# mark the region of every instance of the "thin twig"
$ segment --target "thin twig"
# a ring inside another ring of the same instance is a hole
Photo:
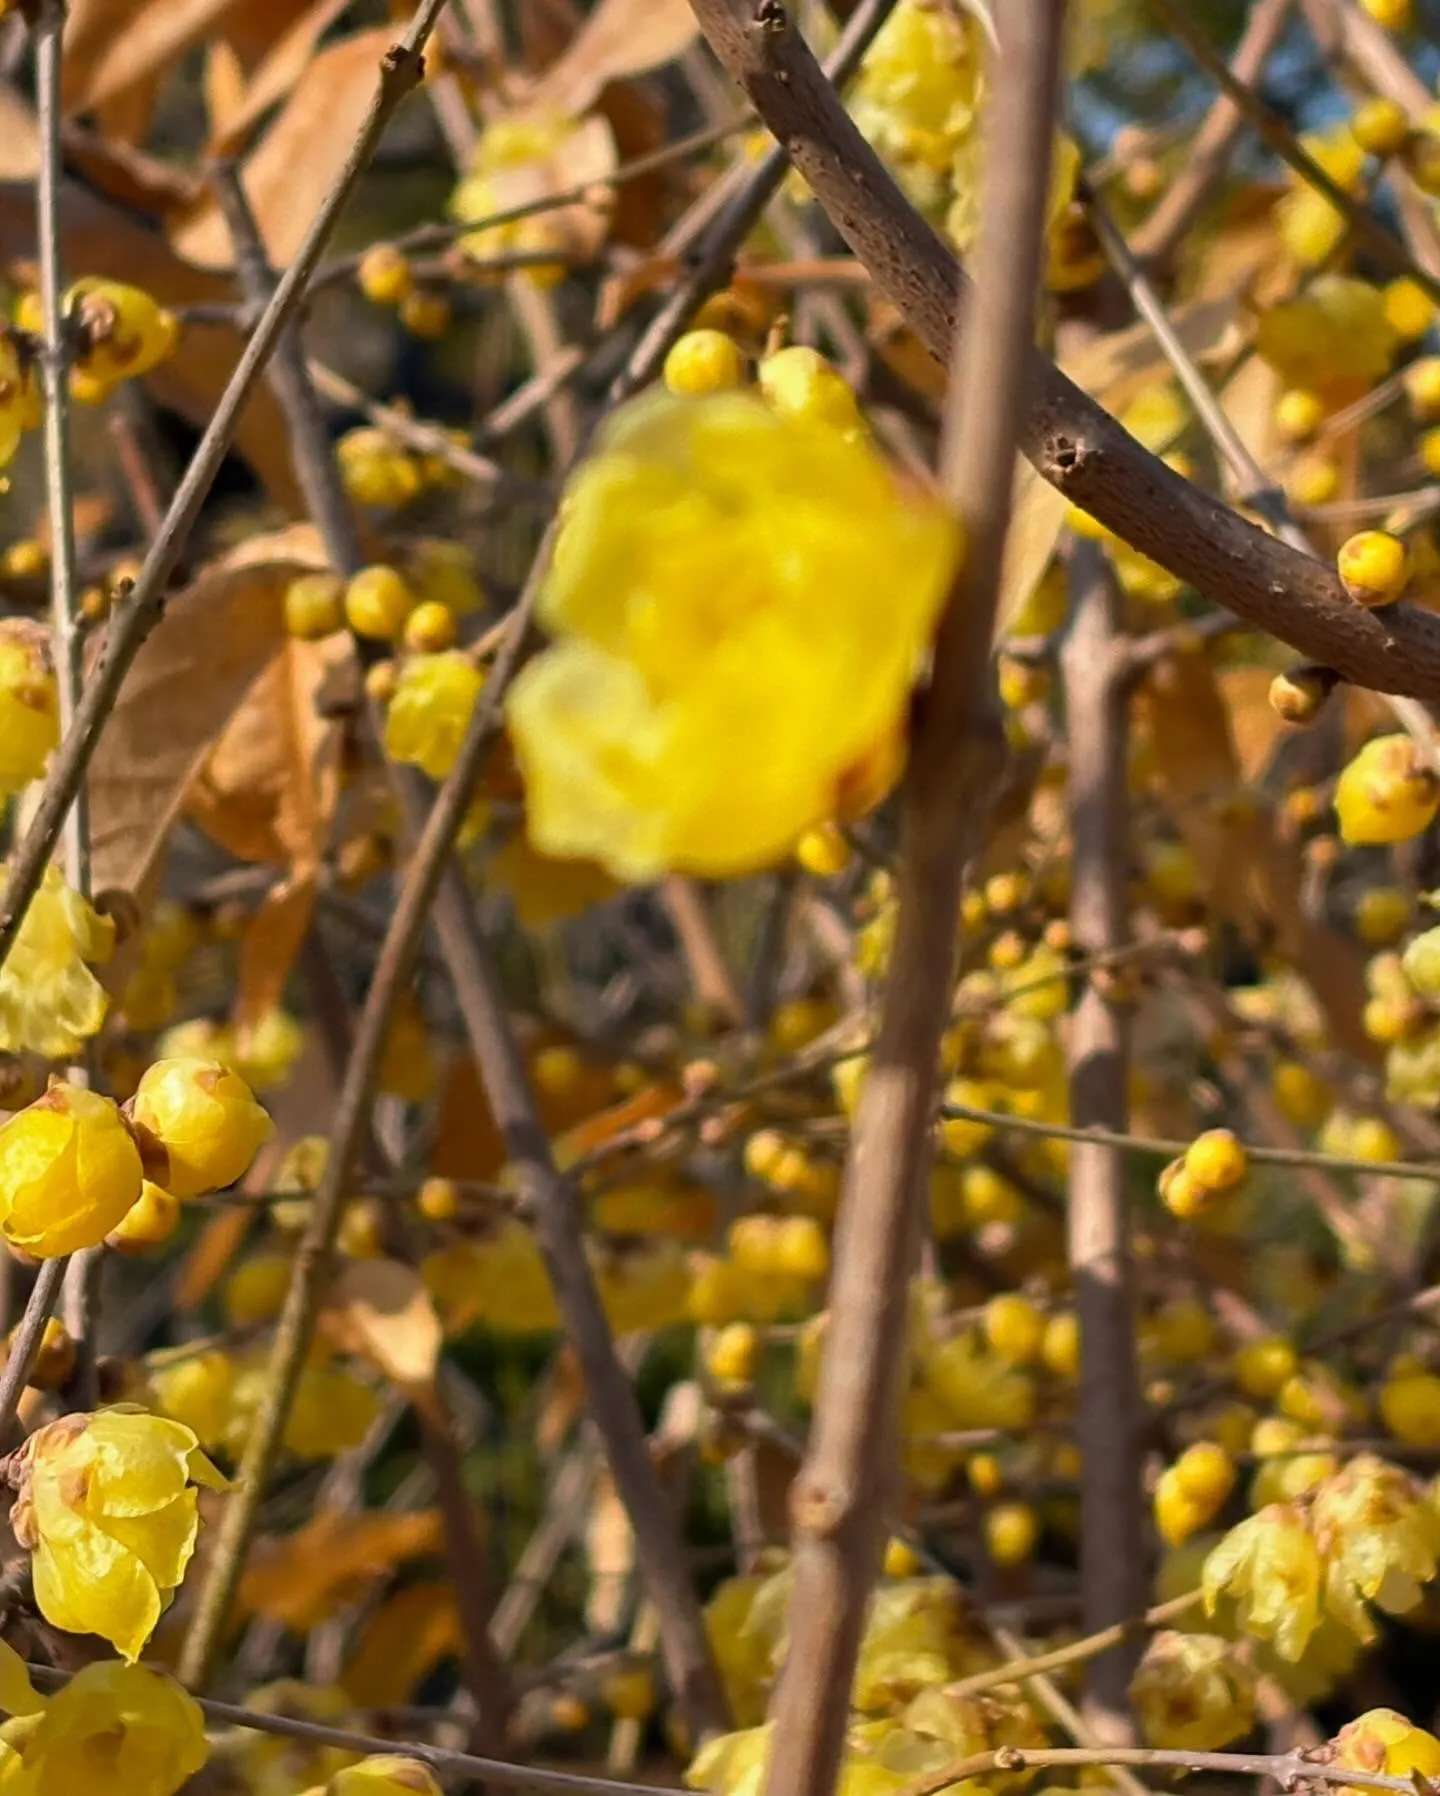
[[[0,1440],[8,1433],[47,1324],[60,1294],[67,1262],[63,1259],[50,1259],[41,1263],[23,1313],[0,1374]]]
[[[943,489],[966,525],[964,560],[938,633],[931,680],[916,712],[904,783],[896,933],[875,1051],[867,1074],[846,1167],[826,1344],[809,1450],[790,1494],[796,1546],[789,1649],[774,1703],[775,1743],[764,1786],[774,1796],[819,1796],[833,1788],[843,1752],[852,1678],[885,1525],[909,1280],[915,1264],[938,1051],[950,1007],[957,913],[964,868],[980,844],[1004,755],[990,651],[1011,496],[1017,429],[1027,395],[1059,74],[1064,5],[1052,0],[1014,0],[1003,16],[981,229],[981,280],[954,357],[942,462]],[[756,30],[747,7],[724,0],[697,0],[695,10],[712,45],[765,112],[762,94],[781,78],[774,52],[792,41],[790,30]]]
[[[1198,217],[1224,173],[1245,117],[1228,92],[1218,95],[1195,135],[1186,145],[1184,163],[1164,195],[1135,234],[1134,249],[1142,261],[1163,265],[1170,259]],[[1230,65],[1237,80],[1248,88],[1259,84],[1267,61],[1283,34],[1293,0],[1254,0]]]

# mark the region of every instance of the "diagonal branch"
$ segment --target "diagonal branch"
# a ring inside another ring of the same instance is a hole
[[[1004,15],[982,224],[981,279],[969,328],[957,347],[942,456],[945,490],[966,524],[965,557],[938,634],[930,685],[917,706],[904,789],[897,927],[878,1034],[847,1161],[826,1346],[810,1447],[790,1497],[797,1553],[786,1666],[773,1708],[776,1740],[765,1787],[773,1796],[821,1796],[833,1789],[842,1757],[853,1675],[884,1531],[888,1481],[897,1456],[893,1429],[904,1350],[908,1284],[917,1253],[920,1202],[929,1155],[938,1049],[950,1011],[958,906],[964,868],[981,843],[1004,754],[990,653],[1012,489],[1011,471],[1029,379],[1059,72],[1064,0],[1011,0]],[[695,8],[715,42],[742,43],[759,92],[777,75],[772,59],[796,40],[773,6],[748,22],[740,4],[704,2]]]
[[[1267,631],[1356,684],[1419,697],[1440,697],[1440,619],[1403,603],[1378,614],[1350,602],[1332,570],[1271,537],[1164,465],[1049,361],[1038,356],[1035,392],[1020,447],[1046,480],[1128,542],[1256,629]],[[711,47],[787,151],[837,228],[932,355],[944,359],[971,289],[951,251],[909,204],[848,115],[796,30],[788,26],[779,0],[761,0],[759,11],[772,25],[762,33],[740,0],[691,0]]]

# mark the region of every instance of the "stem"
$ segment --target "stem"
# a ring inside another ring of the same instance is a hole
[[[1178,175],[1135,236],[1135,252],[1143,261],[1164,266],[1192,227],[1225,170],[1245,116],[1230,94],[1222,91],[1211,107],[1192,142],[1186,148],[1186,159]],[[1230,65],[1236,79],[1249,88],[1260,83],[1265,65],[1282,36],[1291,8],[1291,0],[1255,0]]]
[[[944,488],[966,525],[965,557],[938,634],[930,686],[919,701],[904,784],[896,935],[874,1055],[865,1083],[845,1172],[826,1347],[810,1444],[790,1497],[796,1553],[789,1650],[774,1704],[775,1745],[764,1783],[769,1796],[821,1796],[833,1789],[843,1754],[853,1675],[884,1532],[908,1299],[930,1143],[937,1056],[953,988],[956,924],[963,871],[982,839],[1003,755],[991,665],[991,644],[1012,488],[1012,466],[1029,376],[1059,72],[1064,6],[1051,0],[1011,0],[996,78],[982,222],[981,279],[968,329],[956,348],[942,457]],[[702,0],[695,9],[723,61],[742,68],[753,95],[777,77],[773,57],[795,41],[789,25],[755,31],[738,5]]]
[[[1143,1601],[1143,1571],[1135,1546],[1143,1532],[1139,1446],[1141,1399],[1135,1341],[1134,1271],[1129,1242],[1124,1155],[1112,1145],[1091,1140],[1077,1145],[1070,1156],[1067,1219],[1069,1256],[1080,1335],[1080,1382],[1077,1430],[1081,1453],[1081,1624],[1089,1634],[1133,1616]],[[1072,571],[1077,603],[1061,652],[1070,750],[1069,788],[1073,846],[1071,933],[1082,952],[1112,953],[1125,945],[1129,825],[1125,640],[1120,627],[1123,600],[1113,573],[1096,546],[1080,543]],[[1129,1042],[1127,1014],[1102,975],[1087,979],[1072,1018],[1070,1037],[1070,1109],[1077,1128],[1096,1124],[1121,1134],[1126,1130]],[[1083,1714],[1100,1739],[1123,1743],[1130,1735],[1127,1691],[1136,1653],[1128,1632],[1090,1664]]]
[[[4,1438],[13,1419],[46,1326],[58,1300],[64,1277],[67,1261],[62,1258],[47,1260],[41,1263],[23,1313],[0,1374],[0,1439]]]

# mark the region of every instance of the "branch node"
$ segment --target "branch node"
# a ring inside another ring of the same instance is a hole
[[[762,35],[773,42],[786,36],[791,28],[791,21],[784,0],[757,0],[754,15],[754,23]]]
[[[833,1483],[814,1475],[802,1475],[793,1484],[790,1507],[792,1525],[796,1533],[818,1541],[833,1539],[853,1509],[853,1499]]]

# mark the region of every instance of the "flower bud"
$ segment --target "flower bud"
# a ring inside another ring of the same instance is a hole
[[[214,1061],[193,1056],[158,1061],[145,1071],[130,1108],[136,1127],[160,1146],[163,1171],[158,1171],[157,1182],[178,1198],[190,1198],[229,1186],[245,1173],[259,1148],[274,1130],[270,1119],[239,1074]]]

